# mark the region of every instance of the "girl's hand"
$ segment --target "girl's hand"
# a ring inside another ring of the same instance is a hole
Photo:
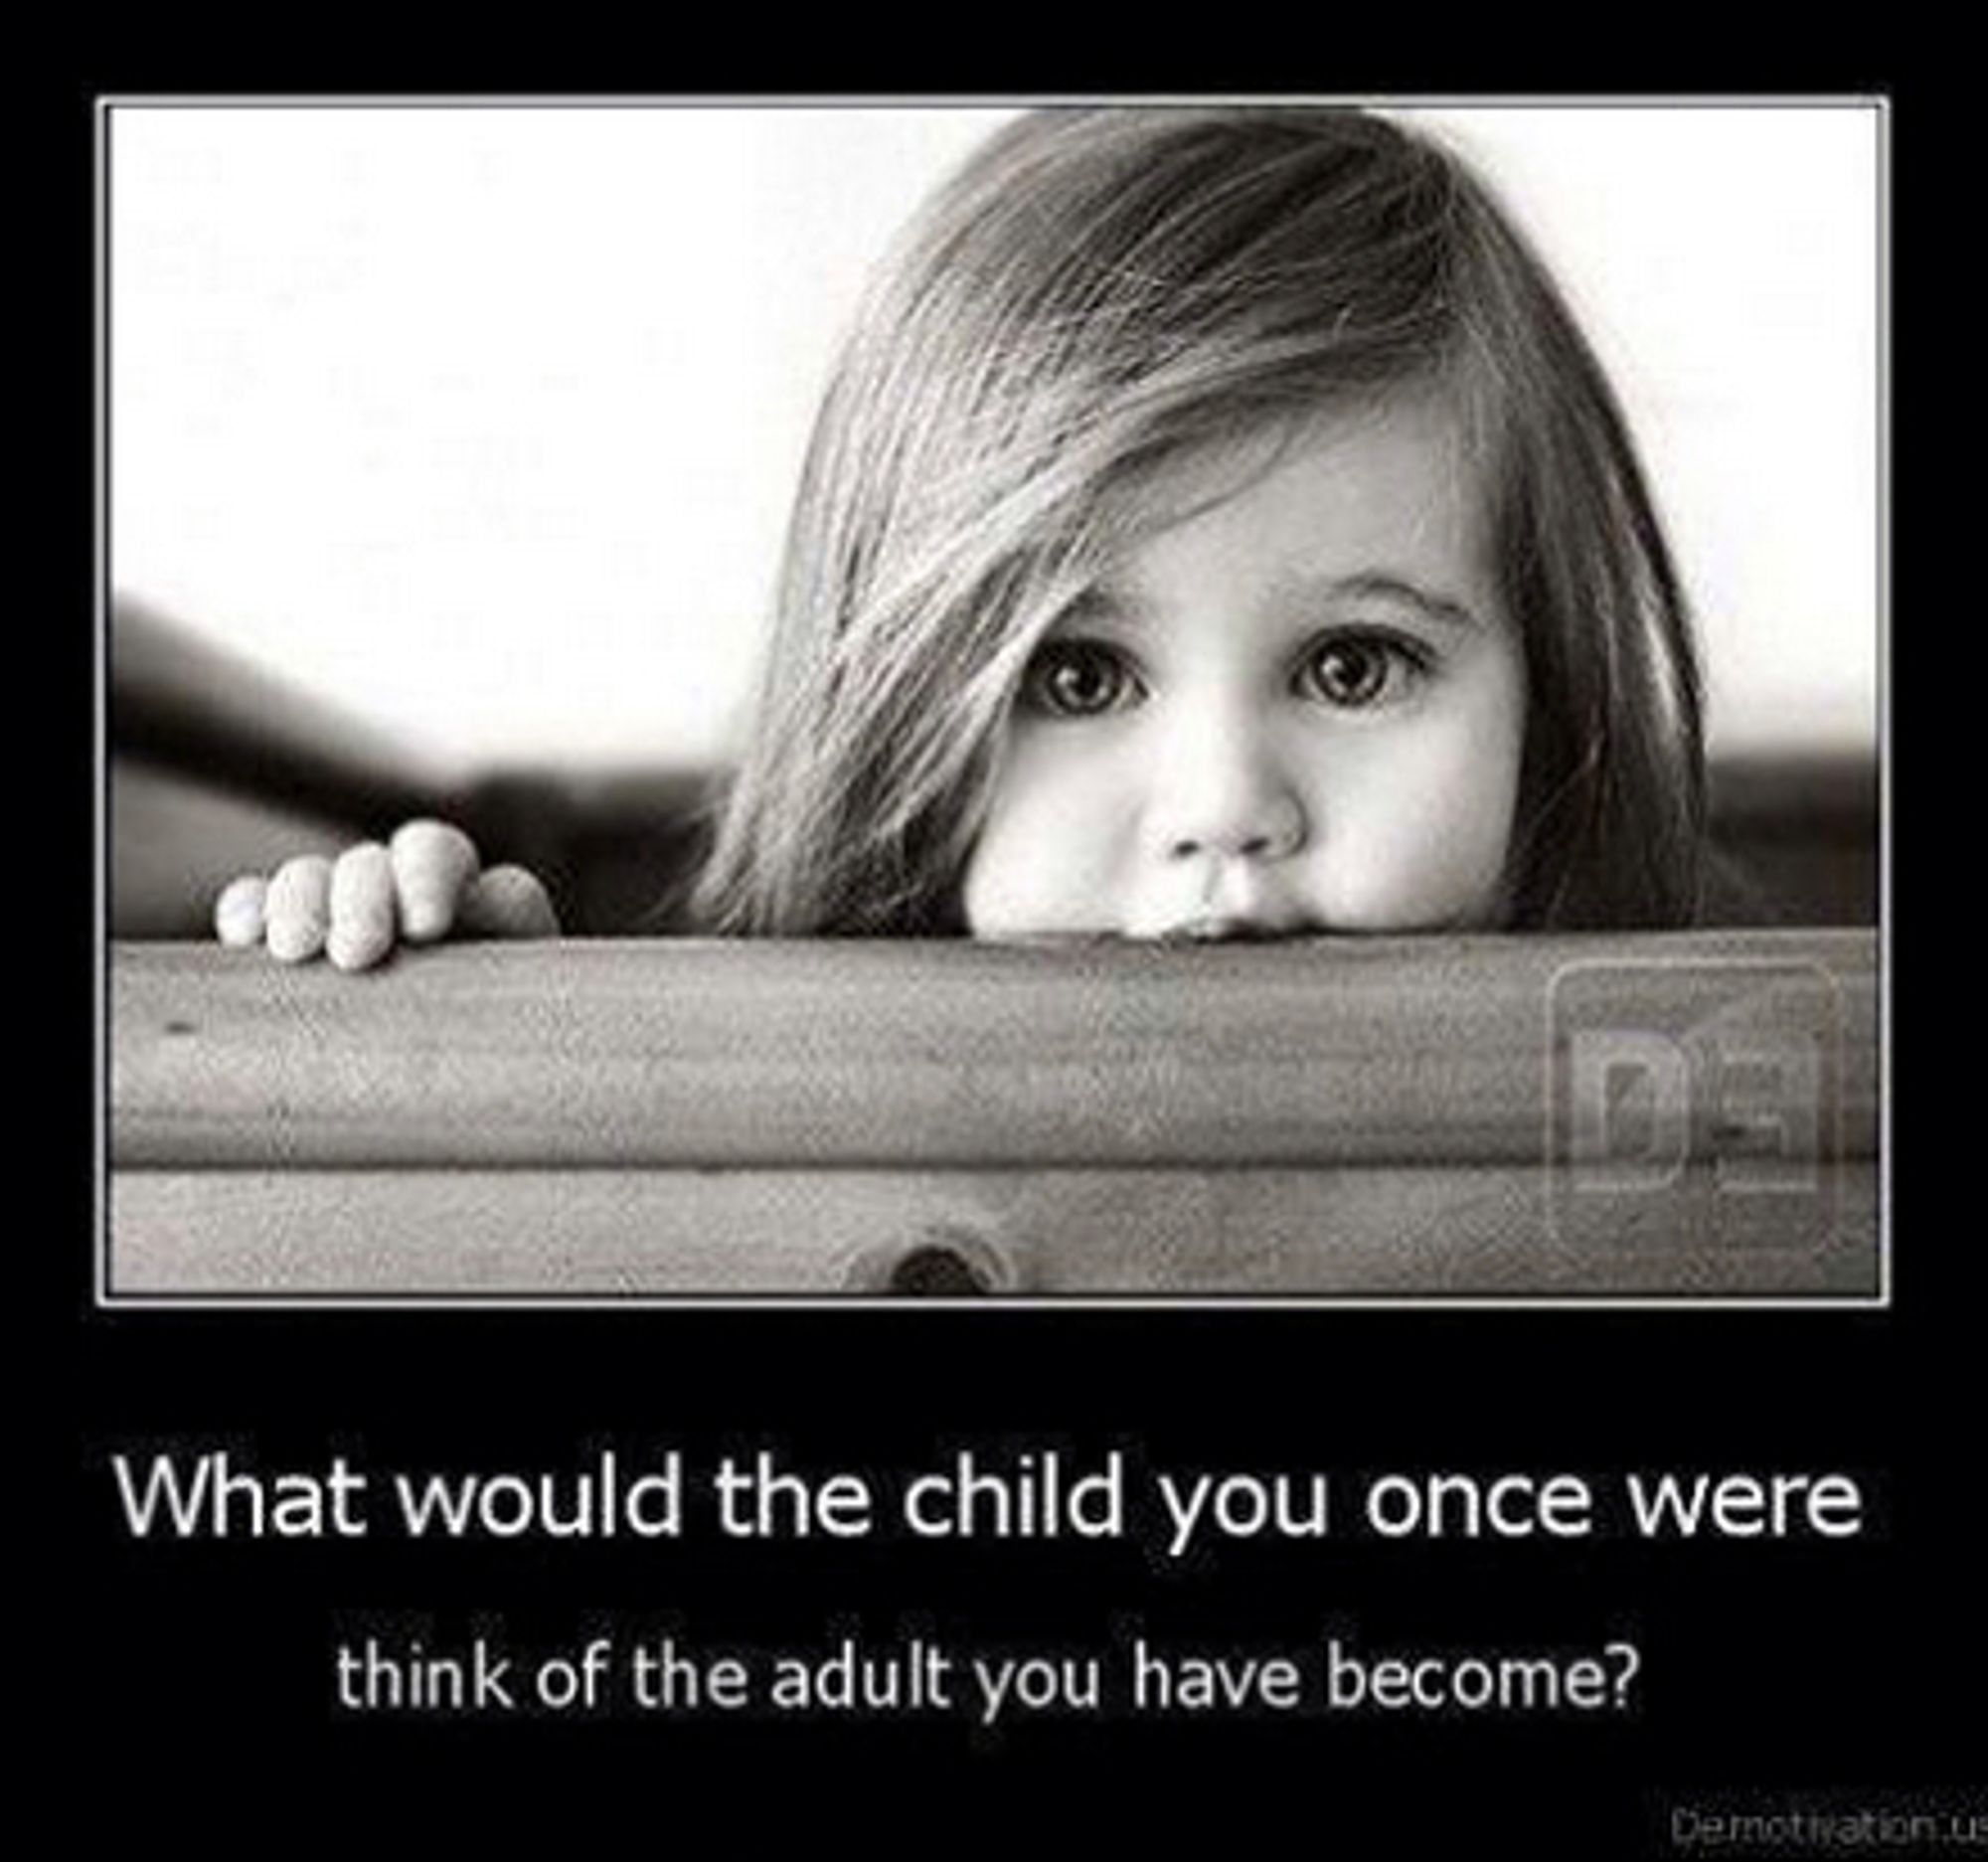
[[[216,901],[215,924],[220,942],[237,948],[262,944],[278,961],[299,962],[323,953],[340,969],[359,970],[381,962],[397,944],[437,941],[453,931],[470,936],[551,937],[560,934],[557,917],[542,882],[520,866],[500,866],[484,871],[470,837],[444,822],[422,819],[402,826],[388,847],[369,842],[350,848],[335,861],[316,855],[287,860],[270,878],[248,874],[230,882]]]

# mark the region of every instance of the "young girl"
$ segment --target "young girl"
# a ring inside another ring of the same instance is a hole
[[[1321,932],[1683,925],[1698,904],[1703,781],[1699,680],[1677,581],[1618,406],[1552,281],[1479,181],[1450,154],[1392,122],[1350,108],[1047,108],[1005,127],[925,206],[873,286],[828,391],[804,470],[749,746],[731,780],[689,917],[712,934],[1215,937]],[[217,908],[222,937],[357,967],[453,928],[541,935],[557,928],[541,887],[516,868],[483,873],[457,831],[423,822],[379,846],[235,883]]]

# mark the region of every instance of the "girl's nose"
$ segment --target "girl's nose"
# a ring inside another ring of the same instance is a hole
[[[1150,843],[1163,858],[1177,860],[1211,857],[1272,861],[1288,857],[1303,844],[1309,830],[1303,806],[1269,747],[1247,728],[1229,722],[1184,732],[1163,750],[1149,819]]]

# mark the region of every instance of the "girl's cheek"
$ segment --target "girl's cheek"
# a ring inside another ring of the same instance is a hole
[[[1314,820],[1320,831],[1312,853],[1322,916],[1327,924],[1365,931],[1488,928],[1504,918],[1524,725],[1519,686],[1504,666],[1495,664],[1475,683],[1401,731],[1378,733],[1362,741],[1358,758],[1338,758],[1314,784]]]
[[[1452,716],[1449,750],[1438,777],[1454,818],[1446,859],[1448,887],[1473,925],[1487,928],[1503,922],[1508,910],[1524,746],[1528,730],[1528,681],[1519,643],[1506,634],[1484,648],[1465,697]]]
[[[984,820],[966,866],[960,901],[969,933],[984,936],[1020,936],[1106,931],[1116,924],[1128,814],[1126,799],[1106,761],[1087,753],[1083,730],[1024,729],[1005,748]]]
[[[1502,925],[1509,916],[1517,823],[1523,721],[1500,722],[1471,760],[1467,814],[1460,820],[1451,878],[1459,898],[1460,914],[1472,928],[1492,929]]]

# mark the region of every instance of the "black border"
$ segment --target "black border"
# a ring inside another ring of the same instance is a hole
[[[97,1310],[89,1296],[87,1065],[55,1093],[68,1142],[29,1151],[30,1170],[60,1182],[58,1235],[30,1220],[16,1245],[61,1259],[79,1415],[66,1432],[69,1602],[59,1623],[79,1804],[92,1826],[162,1827],[162,1805],[256,1839],[255,1812],[448,1815],[457,1831],[549,1807],[570,1833],[635,1815],[638,1838],[676,1839],[692,1804],[727,1812],[741,1834],[788,1808],[815,1830],[923,1842],[1025,1805],[1038,1841],[1058,1840],[1057,1805],[1084,1803],[1118,1820],[1210,1808],[1232,1835],[1279,1821],[1287,1839],[1347,1848],[1364,1825],[1419,1847],[1577,1841],[1586,1853],[1664,1853],[1671,1807],[1796,1795],[1871,1803],[1979,1777],[1978,1726],[1965,1703],[1984,1656],[1969,1197],[1951,1175],[1966,1152],[1911,1017],[1939,972],[1913,909],[1906,653],[1893,660],[1893,1218],[1899,1265],[1892,1310],[1814,1313],[1289,1312],[1023,1313],[992,1327],[961,1313],[233,1313]],[[912,1558],[886,1548],[547,1557],[392,1548],[133,1545],[120,1530],[105,1457],[161,1441],[252,1443],[266,1464],[345,1449],[378,1464],[563,1464],[601,1438],[704,1451],[766,1442],[808,1466],[903,1464],[949,1440],[1136,1444],[1151,1460],[1217,1466],[1812,1466],[1858,1471],[1873,1498],[1873,1531],[1850,1547],[1737,1547],[1372,1559],[1263,1551],[1172,1576],[1118,1551],[1043,1546]],[[1636,1634],[1646,1657],[1639,1712],[1615,1727],[1351,1733],[1290,1726],[1071,1728],[978,1745],[947,1728],[491,1727],[335,1723],[318,1686],[330,1626],[364,1613],[493,1611],[556,1635],[598,1613],[673,1612],[710,1633],[921,1617],[990,1634],[1101,1637],[1129,1617],[1187,1636],[1269,1632],[1351,1611],[1380,1639],[1473,1621],[1486,1642],[1554,1629]],[[59,596],[65,802],[46,807],[46,762],[29,794],[59,843],[43,872],[77,875],[95,767],[74,727],[89,687],[87,577]],[[72,1032],[89,1011],[88,886],[70,879],[55,959]],[[65,192],[64,270],[88,275],[73,213],[87,196],[88,85],[71,90],[62,139],[85,170]],[[1925,584],[1910,519],[1931,475],[1893,474],[1898,599]],[[1898,275],[1922,278],[1945,242],[1898,199]],[[48,351],[90,381],[86,284]],[[1900,196],[1918,186],[1915,102],[1894,100]],[[69,456],[83,509],[72,562],[88,563],[88,448]],[[1918,383],[1905,337],[1893,386],[1900,433]],[[933,1782],[949,1786],[942,1823],[904,1812]],[[1377,73],[1332,70],[1332,88],[1370,87]],[[1893,89],[1873,77],[1837,78],[1830,91]],[[1198,85],[1237,83],[1230,65],[1198,73]]]

